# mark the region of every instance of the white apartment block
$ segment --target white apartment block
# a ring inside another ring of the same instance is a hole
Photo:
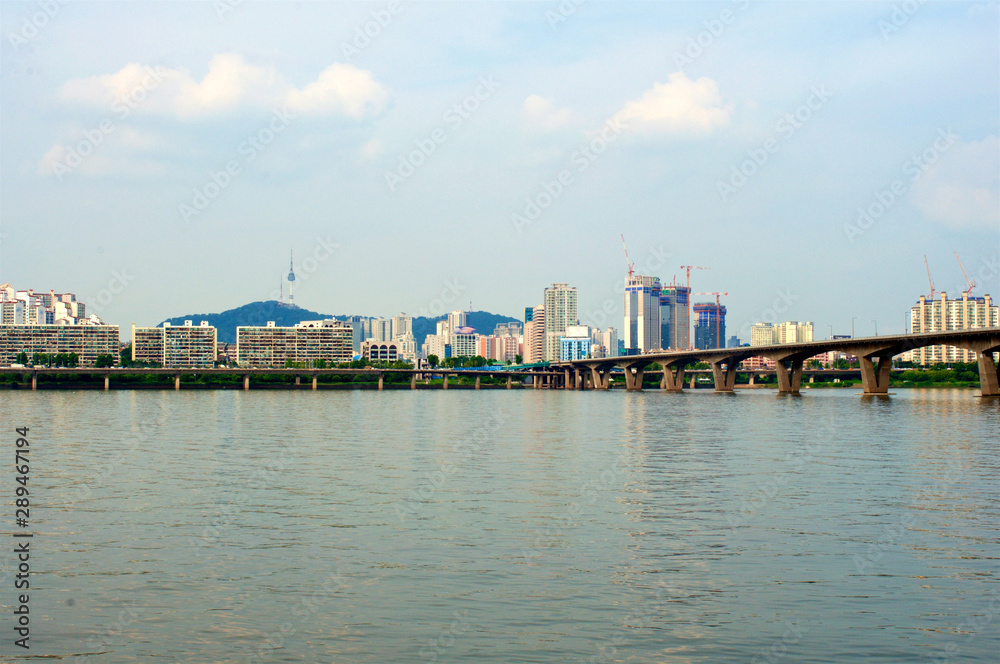
[[[119,356],[119,327],[115,325],[26,325],[0,325],[0,366],[9,366],[16,361],[17,354],[24,351],[30,359],[34,353],[55,354],[66,354],[75,353],[78,357],[78,365],[82,367],[95,365],[98,355],[111,355],[117,364]]]
[[[276,327],[272,321],[265,326],[237,326],[237,363],[242,367],[281,368],[289,363],[311,366],[320,361],[331,363],[349,362],[353,358],[352,328],[349,323],[333,320],[304,322],[292,327]]]
[[[544,290],[544,344],[543,355],[538,361],[559,361],[561,353],[561,340],[565,333],[567,326],[578,324],[577,299],[577,289],[564,283],[555,283]]]
[[[217,356],[217,330],[205,321],[201,321],[200,325],[194,326],[191,320],[186,320],[184,325],[177,326],[166,323],[161,327],[137,327],[132,323],[132,360],[155,363],[164,368],[210,368],[214,366]]]
[[[961,298],[948,299],[946,292],[941,292],[938,298],[931,300],[922,295],[910,311],[911,332],[916,333],[925,333],[995,327],[1000,327],[1000,313],[988,294],[981,297],[970,296],[968,292],[963,292]],[[915,349],[904,354],[904,359],[922,365],[957,362],[977,362],[977,356],[975,352],[951,346],[938,345]]]

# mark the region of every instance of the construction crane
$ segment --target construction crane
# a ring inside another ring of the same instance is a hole
[[[723,340],[719,338],[720,330],[720,317],[721,311],[720,296],[728,296],[727,292],[701,292],[695,294],[700,295],[714,295],[716,299],[715,328],[715,337],[717,348],[724,348]]]
[[[968,287],[965,292],[971,296],[971,292],[975,286],[975,279],[970,280],[958,255],[956,250],[955,255],[958,262],[963,275],[967,282]]]
[[[623,234],[622,233],[621,237],[625,254],[626,261],[628,272],[629,279],[631,280],[633,275],[634,269],[634,262],[631,261],[628,254],[627,247]]]
[[[700,269],[704,270],[706,269],[711,269],[707,267],[688,265],[682,265],[680,268],[686,270],[686,282],[688,299],[687,312],[688,325],[690,326],[690,322],[691,307],[690,296],[691,292],[690,287],[690,274],[692,269]],[[693,343],[691,342],[690,327],[688,328],[689,343],[689,349],[693,349]]]
[[[928,262],[926,255],[924,255],[924,260],[928,278],[929,282],[930,292],[929,299],[933,300],[935,293],[935,288],[933,280],[932,280]]]
[[[686,286],[690,292],[690,274],[692,269],[703,269],[701,270],[712,269],[708,267],[686,265],[682,265],[680,268],[686,270]]]

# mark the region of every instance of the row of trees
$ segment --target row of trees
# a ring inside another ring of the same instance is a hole
[[[494,363],[481,356],[460,356],[444,358],[443,360],[435,354],[431,354],[426,358],[430,367],[435,368],[441,367],[448,368],[477,367],[484,367]],[[521,364],[522,360],[521,354],[515,356],[514,364]],[[512,364],[509,360],[506,364],[510,365]]]

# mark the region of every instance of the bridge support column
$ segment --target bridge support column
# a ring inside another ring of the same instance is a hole
[[[36,372],[32,372],[31,377],[31,387],[32,391],[38,390],[37,389],[37,374]]]
[[[180,384],[181,378],[180,374],[175,374],[174,379],[174,389],[176,390],[180,390]]]
[[[411,379],[410,388],[411,390],[415,390],[418,388],[416,387],[417,381],[417,375],[418,374],[415,373],[411,374]]]
[[[575,387],[575,370],[569,369],[568,368],[563,370],[564,378],[564,384],[563,386],[565,390],[573,390]]]
[[[789,361],[790,367],[786,365],[785,360],[777,360],[775,367],[779,390],[780,393],[798,394],[800,389],[803,367],[803,360],[799,359],[793,359]]]
[[[110,374],[105,374],[104,377],[104,389],[105,391],[109,390],[110,384]]]
[[[244,374],[243,379],[243,388],[245,391],[250,389],[250,375],[248,374]]]
[[[506,389],[510,390],[511,388],[512,390],[512,378],[511,376],[507,376],[506,383]]]
[[[673,392],[683,392],[683,383],[686,365],[663,365],[663,372],[662,388],[666,391]]]
[[[809,383],[812,384],[816,383],[815,382],[815,375],[810,375],[809,379]]]
[[[384,375],[380,373],[378,377],[378,389],[379,391],[383,390],[384,384]]]
[[[297,387],[298,386],[301,384],[301,377],[300,375],[296,375],[295,378],[294,383]]]
[[[755,380],[756,374],[754,373],[750,373],[749,378],[748,385],[752,386],[755,385]]]
[[[862,377],[863,389],[863,394],[887,394],[889,385],[892,355],[884,355],[877,358],[878,362],[877,369],[873,362],[874,356],[863,356],[859,358]]]
[[[716,392],[733,392],[735,383],[737,363],[732,358],[724,360],[712,362],[712,366],[714,382],[714,387]],[[722,364],[726,365],[724,370]]]
[[[443,389],[446,390],[448,389],[448,374],[444,374],[443,377]]]
[[[992,352],[978,352],[978,365],[981,384],[981,392],[982,396],[1000,396],[1000,374]]]
[[[602,371],[595,367],[591,369],[591,377],[594,385],[594,389],[607,390],[610,388],[609,382],[610,378],[610,371],[606,370]]]
[[[635,368],[626,366],[625,369],[626,389],[629,391],[641,391],[644,372],[644,368]]]
[[[479,390],[481,386],[481,378],[478,374],[475,379],[475,390]]]
[[[314,374],[312,377],[312,390],[315,390],[314,391],[318,389],[318,377]]]
[[[689,381],[689,388],[693,390],[696,389],[696,379],[695,375],[692,374]]]

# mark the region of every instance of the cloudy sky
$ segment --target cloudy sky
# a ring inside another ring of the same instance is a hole
[[[583,323],[622,325],[623,233],[638,271],[683,280],[682,264],[710,267],[691,273],[694,291],[725,291],[731,332],[758,320],[813,320],[818,334],[859,332],[901,332],[908,307],[928,288],[923,259],[926,253],[937,288],[955,294],[966,286],[953,253],[957,250],[980,293],[1000,294],[1000,39],[997,2],[557,2],[82,2],[3,2],[0,92],[0,280],[41,290],[74,291],[110,323],[154,324],[169,316],[222,310],[274,296],[294,248],[300,306],[334,314],[434,314],[468,306],[519,317],[551,281],[577,285]]]

